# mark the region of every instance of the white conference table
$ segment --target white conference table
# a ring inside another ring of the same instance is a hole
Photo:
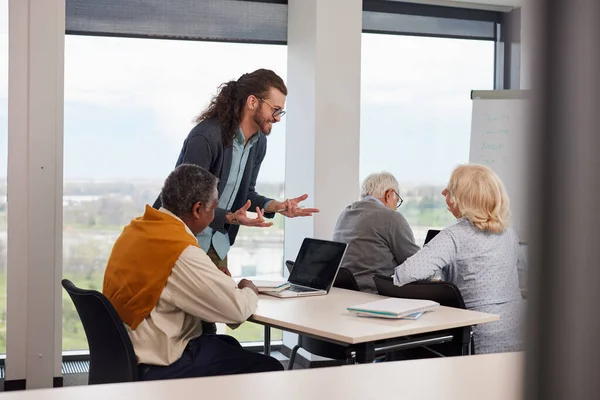
[[[523,383],[524,357],[522,353],[499,354],[466,356],[380,363],[300,370],[189,379],[87,386],[2,393],[2,400],[98,400],[141,399],[145,400],[202,398],[259,400],[278,399],[293,400],[308,399],[316,400],[413,399],[478,400],[518,400],[523,398],[522,389]]]
[[[443,336],[435,333],[442,331],[500,320],[498,315],[447,307],[440,307],[423,315],[417,320],[401,320],[358,317],[346,310],[347,307],[386,298],[375,294],[332,288],[328,295],[290,298],[278,298],[263,294],[259,295],[258,308],[248,320],[265,326],[265,353],[270,354],[270,328],[277,328],[338,344],[349,345],[355,353],[358,362],[372,362],[376,355],[393,346],[397,349],[444,342],[452,339],[446,332]]]

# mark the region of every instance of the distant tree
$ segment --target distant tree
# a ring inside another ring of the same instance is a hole
[[[87,240],[85,241],[77,241],[69,246],[66,250],[63,259],[63,271],[74,272],[79,272],[99,270],[103,270],[106,264],[110,251],[110,247],[107,243],[94,240]]]
[[[428,196],[422,198],[419,203],[419,210],[421,211],[425,211],[433,209],[438,208],[438,203],[434,197],[432,196]]]

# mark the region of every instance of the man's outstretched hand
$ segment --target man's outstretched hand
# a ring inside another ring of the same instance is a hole
[[[247,212],[251,204],[250,200],[248,200],[245,205],[234,213],[229,213],[227,216],[227,223],[231,224],[235,224],[252,227],[269,227],[274,224],[271,222],[266,222],[264,215],[264,211],[256,207],[256,211],[257,215],[256,218],[252,218],[247,215]]]
[[[304,208],[300,206],[300,203],[308,198],[308,194],[303,194],[301,196],[283,201],[284,202],[278,202],[276,211],[289,218],[312,216],[315,213],[319,213],[320,210],[316,208]]]

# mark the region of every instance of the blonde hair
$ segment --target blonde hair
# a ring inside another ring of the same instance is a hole
[[[447,187],[450,197],[450,202],[456,207],[463,217],[467,219],[476,227],[481,230],[497,233],[503,232],[509,223],[510,209],[509,200],[502,181],[488,166],[476,164],[459,165],[453,172]]]
[[[373,173],[366,177],[361,186],[361,198],[368,196],[373,196],[377,198],[383,198],[387,190],[391,189],[395,190],[399,195],[399,184],[395,177],[391,173],[383,171],[385,172]]]

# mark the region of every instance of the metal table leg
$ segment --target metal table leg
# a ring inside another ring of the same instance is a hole
[[[270,327],[266,325],[264,327],[264,354],[268,356],[270,355],[271,351],[271,334]]]

